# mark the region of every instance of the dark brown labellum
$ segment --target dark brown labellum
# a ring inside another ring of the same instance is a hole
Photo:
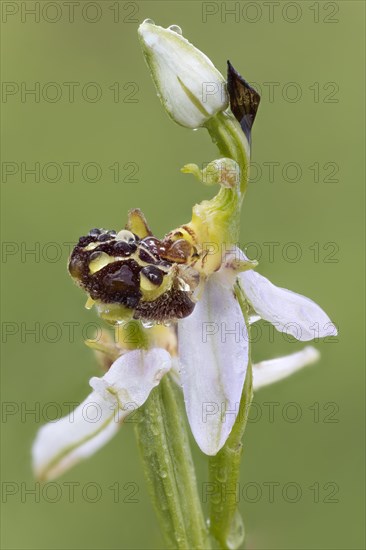
[[[191,288],[187,283],[187,291],[182,285],[186,272],[185,267],[182,272],[177,265],[185,263],[190,255],[192,247],[185,239],[163,242],[152,236],[148,236],[141,240],[136,236],[130,239],[123,240],[123,234],[96,228],[90,231],[88,235],[80,238],[71,255],[69,262],[69,273],[90,296],[94,300],[104,304],[120,304],[129,309],[134,310],[133,314],[135,318],[160,322],[172,321],[189,315],[194,307]],[[168,287],[159,288],[166,280]]]

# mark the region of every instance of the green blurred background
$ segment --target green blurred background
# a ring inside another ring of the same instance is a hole
[[[192,132],[171,123],[160,105],[141,54],[136,32],[138,23],[148,17],[163,26],[179,24],[188,38],[211,58],[223,73],[228,58],[247,80],[260,84],[263,98],[253,132],[253,175],[242,216],[241,243],[252,257],[260,256],[260,271],[278,284],[305,294],[320,303],[341,329],[337,341],[316,343],[322,354],[320,364],[258,394],[255,399],[262,418],[249,422],[242,468],[240,508],[245,518],[248,549],[364,549],[362,522],[364,518],[363,205],[364,2],[358,2],[211,2],[78,2],[68,6],[63,2],[39,2],[39,16],[27,13],[35,2],[2,2],[3,132],[2,162],[3,307],[2,424],[2,547],[8,549],[67,549],[162,548],[162,542],[146,492],[132,426],[127,425],[107,447],[45,489],[34,484],[30,464],[30,445],[41,423],[67,411],[68,403],[81,401],[88,392],[88,379],[99,372],[92,354],[83,343],[97,321],[94,311],[84,310],[84,295],[71,282],[66,271],[68,245],[92,227],[122,228],[128,208],[140,206],[157,236],[190,219],[191,206],[213,192],[178,170],[187,162],[206,163],[218,155],[205,130]],[[278,335],[270,342],[267,326],[262,325],[262,336],[254,347],[255,359],[271,357],[301,348]],[[193,445],[201,485],[207,480],[206,460]],[[40,178],[24,172],[39,162]],[[40,86],[38,96],[23,94],[28,89]],[[69,177],[70,162],[75,162],[75,179]],[[74,338],[69,338],[70,322],[75,328]],[[275,163],[273,179],[267,163]],[[274,243],[274,258],[267,243]],[[70,502],[71,484],[76,492]],[[36,336],[26,332],[35,327]]]

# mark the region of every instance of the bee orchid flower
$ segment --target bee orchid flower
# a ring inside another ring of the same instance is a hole
[[[314,338],[314,326],[320,327],[318,336],[323,337],[335,334],[335,327],[322,309],[310,299],[285,289],[279,288],[251,269],[238,274],[236,266],[250,265],[250,261],[237,247],[225,254],[220,269],[207,278],[202,295],[189,315],[177,321],[177,327],[162,326],[156,331],[146,328],[147,335],[151,330],[150,349],[123,350],[102,378],[93,377],[90,382],[93,392],[69,416],[41,427],[33,447],[33,462],[36,475],[42,479],[52,479],[83,459],[93,454],[115,434],[125,418],[144,403],[152,390],[166,373],[174,368],[176,381],[182,386],[187,415],[193,434],[201,450],[208,455],[215,455],[226,442],[237,416],[248,364],[249,337],[243,313],[234,291],[234,284],[238,282],[250,307],[262,318],[273,323],[277,330],[290,334],[299,340],[306,341]],[[253,365],[254,390],[281,379],[316,361],[319,355],[313,347],[307,347],[302,351],[283,357]]]
[[[261,319],[272,324],[278,331],[301,342],[336,335],[336,329],[325,312],[313,301],[299,294],[276,286],[257,272],[257,262],[249,260],[238,246],[241,208],[247,188],[252,128],[260,100],[258,93],[228,64],[227,82],[206,56],[186,40],[177,25],[164,29],[147,20],[139,27],[139,36],[145,58],[163,106],[174,121],[188,128],[206,127],[222,156],[201,169],[195,164],[186,164],[181,172],[193,174],[205,185],[219,185],[219,191],[213,198],[195,205],[189,222],[169,232],[161,240],[152,233],[140,209],[129,211],[126,227],[118,231],[95,228],[79,239],[69,259],[69,274],[87,295],[86,308],[94,307],[101,318],[115,327],[115,343],[105,339],[90,346],[104,356],[105,375],[90,379],[91,394],[70,415],[40,428],[33,446],[33,467],[37,477],[47,480],[57,477],[78,462],[90,456],[111,439],[131,413],[140,408],[142,419],[136,426],[148,483],[169,547],[186,548],[210,548],[208,525],[203,516],[180,405],[169,376],[181,390],[190,428],[199,448],[209,457],[211,481],[230,478],[234,487],[238,485],[245,420],[238,412],[251,403],[252,392],[282,379],[317,360],[320,354],[310,346],[290,355],[251,364],[251,324]],[[244,532],[238,523],[237,501],[234,496],[226,506],[213,495],[210,501],[210,534],[215,536],[221,548],[239,548]],[[136,341],[127,343],[121,335],[130,322],[136,329]],[[182,485],[191,504],[188,508],[180,497]]]

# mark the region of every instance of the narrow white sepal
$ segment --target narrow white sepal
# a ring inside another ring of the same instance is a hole
[[[228,106],[228,98],[225,80],[207,56],[195,47],[178,32],[178,28],[174,26],[166,29],[156,25],[148,20],[141,24],[138,31],[144,55],[150,70],[160,98],[166,110],[172,119],[185,127],[194,128],[200,127],[210,118],[220,111],[225,110]]]
[[[241,287],[247,299],[257,314],[263,319],[270,322],[279,331],[292,336],[296,339],[302,341],[309,341],[318,338],[337,335],[337,329],[328,316],[319,305],[310,299],[304,296],[286,289],[278,287],[273,284],[267,279],[252,269],[238,275]]]
[[[240,307],[234,295],[233,290],[223,285],[218,273],[211,275],[207,282],[201,299],[196,305],[192,314],[178,323],[178,340],[181,369],[180,373],[188,419],[194,436],[201,450],[208,455],[215,455],[225,443],[237,416],[248,363],[248,337],[247,330]]]
[[[94,390],[71,414],[55,422],[48,423],[39,430],[32,449],[34,474],[40,479],[47,480],[56,478],[77,463],[93,454],[113,437],[125,417],[145,402],[151,391],[159,382],[162,377],[171,367],[170,355],[163,349],[157,348],[149,351],[134,350],[118,358],[102,378],[92,378],[90,383]]]
[[[300,351],[286,356],[264,361],[253,365],[253,389],[256,391],[261,388],[279,381],[293,374],[299,370],[318,361],[320,357],[320,352],[312,346],[308,346]]]

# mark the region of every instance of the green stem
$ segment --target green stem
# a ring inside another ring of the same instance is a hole
[[[141,420],[136,426],[137,435],[150,492],[167,545],[171,548],[178,549],[184,549],[205,550],[210,548],[207,529],[204,519],[197,490],[196,478],[183,414],[178,405],[181,398],[175,386],[166,375],[158,387],[154,389],[145,405],[141,409]]]
[[[235,293],[242,310],[247,328],[249,345],[248,356],[248,367],[237,418],[227,442],[217,455],[209,459],[209,472],[210,488],[214,490],[210,496],[210,530],[223,549],[234,549],[239,547],[244,538],[244,527],[237,507],[239,486],[240,466],[243,450],[242,441],[246,426],[249,407],[253,396],[252,387],[252,372],[250,338],[250,330],[245,299],[238,285],[235,285]],[[248,142],[239,124],[230,110],[220,113],[207,122],[206,126],[213,140],[219,148],[221,154],[235,160],[239,165],[241,174],[240,185],[240,203],[237,212],[236,235],[230,234],[234,239],[230,242],[235,242],[239,237],[239,217],[240,209],[247,187],[249,171],[250,150]]]
[[[252,371],[250,337],[250,330],[245,299],[239,286],[235,285],[235,293],[243,313],[248,332],[249,351],[248,351],[249,361],[237,418],[227,442],[217,455],[209,458],[209,486],[212,491],[210,495],[210,530],[223,549],[237,549],[244,539],[244,527],[237,507],[239,492],[240,467],[243,451],[242,441],[246,426],[250,404],[253,396],[252,383]]]
[[[241,180],[240,184],[241,198],[243,200],[247,187],[250,153],[249,144],[238,122],[230,110],[218,113],[215,117],[209,119],[205,125],[213,140],[223,156],[234,159],[239,165],[241,172]]]

